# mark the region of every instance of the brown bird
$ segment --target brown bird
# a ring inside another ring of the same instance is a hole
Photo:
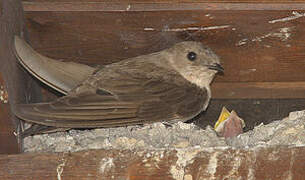
[[[62,62],[45,57],[37,53],[19,37],[15,37],[15,44],[16,54],[20,62],[26,70],[41,81],[65,95],[52,102],[32,104],[23,104],[17,105],[17,109],[15,113],[18,117],[26,121],[43,125],[64,128],[80,128],[113,127],[131,125],[144,124],[156,122],[168,122],[187,121],[206,109],[211,96],[210,85],[216,72],[223,71],[218,56],[210,49],[201,43],[189,41],[178,43],[171,47],[162,51],[150,54],[127,59],[119,62],[104,66],[98,69],[86,65],[69,62]]]

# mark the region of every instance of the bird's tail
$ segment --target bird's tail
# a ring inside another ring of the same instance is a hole
[[[44,56],[40,54],[33,49],[24,40],[17,36],[15,36],[15,51],[17,58],[22,66],[29,72],[34,76],[47,85],[60,92],[65,94],[75,87],[83,81],[96,70],[95,68],[82,64],[71,62],[64,62],[52,59]]]

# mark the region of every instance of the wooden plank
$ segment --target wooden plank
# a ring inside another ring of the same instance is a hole
[[[301,98],[305,98],[305,82],[247,82],[245,83],[216,83],[212,84],[212,97],[215,99],[288,99]]]
[[[106,1],[108,0],[90,1],[79,0],[77,1],[64,1],[56,0],[58,1],[43,0],[45,1],[37,0],[24,0],[23,3],[25,11],[120,11],[166,11],[173,10],[171,11],[182,10],[248,10],[305,10],[305,1],[249,1],[213,1],[209,0],[193,1],[188,0],[184,1],[179,1],[175,0],[169,1],[160,0],[154,1],[136,1],[138,0],[130,1]]]
[[[222,58],[225,69],[225,76],[217,76],[216,82],[298,82],[305,81],[305,28],[305,22],[304,11],[183,11],[164,11],[162,12],[124,12],[120,13],[114,12],[26,12],[26,21],[29,29],[33,47],[43,54],[54,58],[92,64],[107,64],[127,58],[158,51],[182,40],[193,40],[202,41],[213,49]]]
[[[99,2],[112,3],[110,2],[121,3],[127,2],[136,3],[191,3],[195,1],[191,0],[127,0],[129,1],[123,0],[78,0],[21,0],[24,2],[30,2],[34,3],[45,2],[75,2],[92,3]],[[218,1],[212,0],[198,0],[195,2],[208,3],[214,2],[225,3],[291,3],[300,3],[305,2],[304,0],[216,0]]]
[[[1,91],[5,93],[1,95],[2,101],[0,105],[0,119],[1,134],[0,137],[0,153],[7,153],[7,154],[20,152],[21,148],[17,143],[16,138],[13,133],[16,129],[20,129],[21,124],[17,118],[13,114],[14,108],[16,103],[21,103],[32,102],[39,99],[39,95],[38,86],[29,76],[29,75],[22,70],[17,63],[15,55],[14,56],[13,45],[14,35],[22,36],[26,39],[25,35],[23,11],[20,0],[0,0],[1,8],[2,13],[0,17],[0,40],[1,44],[0,53],[0,81]],[[6,92],[9,96],[7,98]]]
[[[3,6],[2,1],[0,1],[0,16],[2,16]]]
[[[11,154],[18,153],[18,146],[16,137],[14,134],[15,128],[14,123],[10,118],[10,107],[8,103],[8,93],[5,87],[5,85],[0,72],[0,154]]]
[[[0,150],[0,154],[15,154],[20,153],[20,150],[18,144],[16,140],[16,136],[10,131],[15,128],[11,128],[10,130],[5,132],[6,133],[0,133],[0,143],[1,141]],[[11,132],[11,134],[8,134],[8,132]]]
[[[71,153],[30,153],[18,155],[0,155],[0,179],[95,179],[99,178],[108,179],[124,179],[139,180],[148,179],[152,180],[171,179],[181,180],[186,179],[196,180],[209,178],[222,179],[268,179],[272,180],[297,179],[302,179],[305,175],[305,164],[304,147],[260,147],[262,148],[244,149],[228,149],[224,148],[216,149],[211,148],[207,149],[202,148],[174,150],[137,151],[121,150],[100,150]]]

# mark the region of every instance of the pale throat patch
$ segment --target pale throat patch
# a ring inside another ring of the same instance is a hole
[[[187,80],[194,84],[195,84],[201,88],[206,88],[207,92],[207,100],[205,104],[204,105],[204,110],[206,109],[209,103],[209,101],[211,97],[210,83],[211,83],[216,73],[215,71],[207,69],[208,68],[202,67],[191,67],[187,68],[182,71],[180,71],[180,74]]]
[[[216,73],[215,71],[209,69],[204,67],[191,66],[181,70],[180,69],[180,74],[186,79],[192,83],[202,88],[209,88],[210,84],[212,81]]]

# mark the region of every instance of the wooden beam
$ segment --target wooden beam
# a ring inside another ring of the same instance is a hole
[[[171,150],[157,150],[153,151],[145,150],[94,150],[72,153],[31,153],[16,155],[0,155],[0,179],[6,179],[87,179],[120,179],[141,180],[145,179],[154,180],[173,179],[180,180],[184,179],[189,180],[212,179],[268,179],[273,180],[296,179],[302,179],[305,175],[305,147],[261,147],[260,148],[240,149],[221,148],[217,149],[211,148],[202,148]]]
[[[11,120],[10,113],[10,106],[8,103],[8,93],[2,77],[0,72],[0,144],[1,142],[0,149],[0,154],[14,154],[19,152],[19,149],[16,137],[14,134],[15,130],[15,125],[14,121]]]
[[[249,82],[241,83],[235,82],[237,83],[216,83],[212,84],[212,97],[215,99],[288,99],[305,98],[305,82]]]
[[[305,1],[293,1],[295,2],[287,1],[261,1],[257,2],[253,1],[238,1],[234,2],[230,1],[222,1],[218,2],[214,1],[203,1],[205,0],[197,1],[155,1],[131,1],[127,2],[123,1],[81,1],[68,1],[63,2],[57,1],[46,1],[28,0],[23,2],[25,11],[103,11],[105,12],[109,11],[113,12],[128,11],[166,11],[189,10],[200,10],[204,11],[209,10],[305,10]]]
[[[26,32],[24,28],[24,19],[21,1],[17,0],[0,0],[1,7],[0,8],[1,13],[0,16],[0,40],[1,44],[0,53],[0,86],[2,94],[1,93],[0,118],[0,128],[1,132],[0,137],[0,153],[16,153],[22,150],[17,143],[16,138],[13,133],[16,129],[20,129],[21,124],[17,118],[13,115],[14,108],[16,103],[21,103],[32,102],[39,99],[38,85],[30,78],[28,74],[21,69],[18,64],[13,49],[13,44],[14,36],[17,35],[24,37],[26,40]]]
[[[2,16],[2,15],[3,11],[2,13],[3,9],[3,4],[1,0],[0,3],[0,16]]]

